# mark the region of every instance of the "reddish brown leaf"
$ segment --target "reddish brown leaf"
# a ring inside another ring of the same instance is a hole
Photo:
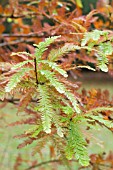
[[[0,34],[4,32],[5,28],[4,25],[0,24]]]
[[[34,141],[34,140],[30,138],[26,140],[22,143],[20,144],[19,144],[17,148],[19,149],[24,147],[30,144]]]
[[[33,89],[32,88],[28,90],[25,95],[21,98],[18,108],[18,113],[24,111],[24,110],[28,105],[32,97],[33,93]]]
[[[0,14],[4,13],[3,12],[3,8],[0,4]]]

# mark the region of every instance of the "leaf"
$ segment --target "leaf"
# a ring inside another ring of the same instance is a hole
[[[4,13],[3,12],[3,8],[1,4],[0,6],[0,14]]]
[[[100,36],[105,34],[106,32],[105,31],[95,30],[91,32],[86,32],[84,35],[84,37],[81,42],[81,46],[85,46],[89,41],[89,40],[98,41],[100,38]]]
[[[90,25],[92,22],[93,15],[98,14],[98,10],[94,9],[95,10],[91,10],[86,16],[85,27],[86,25],[86,27]],[[93,22],[94,22],[94,21],[93,20]]]
[[[17,148],[19,149],[31,144],[33,141],[34,140],[30,138],[24,141],[22,142],[24,143],[19,144]]]
[[[84,138],[79,128],[78,123],[74,124],[73,122],[70,122],[70,128],[69,133],[67,139],[67,145],[65,151],[65,152],[67,159],[71,160],[72,159],[74,154],[75,154],[75,157],[79,162],[82,166],[88,166],[89,164],[89,158],[87,148],[86,149],[87,143]]]
[[[86,112],[88,116],[93,113],[99,113],[103,111],[112,111],[113,113],[113,108],[111,107],[106,107],[102,106],[104,107],[97,107]]]
[[[20,112],[25,111],[23,110],[27,107],[31,100],[33,94],[33,90],[31,87],[26,93],[26,94],[21,97],[18,108],[18,112]]]
[[[12,65],[11,63],[5,62],[0,62],[0,70],[5,71],[7,71],[11,69]]]
[[[0,34],[2,34],[5,30],[5,29],[4,25],[0,24]]]
[[[74,111],[73,112],[73,108],[69,106],[62,106],[62,109],[64,113],[68,115],[72,115]]]
[[[70,43],[66,43],[63,47],[56,49],[52,49],[49,54],[48,59],[48,60],[52,61],[56,61],[60,59],[62,57],[64,57],[62,56],[72,51],[79,50],[80,48],[80,47],[75,45],[71,43],[69,44]]]
[[[63,93],[66,91],[65,86],[56,79],[58,78],[56,78],[54,73],[48,70],[40,70],[40,73],[45,77],[46,77],[47,80],[49,80],[51,85],[54,86],[57,91],[62,94]]]
[[[63,131],[61,127],[59,125],[55,127],[57,127],[57,133],[60,137],[64,137]]]
[[[30,68],[22,68],[20,71],[11,76],[9,81],[5,88],[5,91],[8,92],[9,92],[15,88],[20,81],[21,83],[21,80],[25,74],[29,72],[29,71],[33,69]]]
[[[105,120],[102,115],[98,114],[100,115],[88,115],[88,117],[93,119],[94,120],[95,120],[103,125],[104,125],[109,128],[113,128],[113,122],[109,120]]]
[[[38,45],[36,44],[33,45],[36,47],[35,54],[37,62],[39,60],[40,60],[44,52],[45,51],[46,51],[48,46],[55,41],[55,39],[59,38],[61,36],[55,36],[47,38],[46,38],[44,42],[40,42]]]
[[[76,3],[78,7],[83,8],[82,1],[80,0],[76,0]]]
[[[61,94],[63,94],[71,101],[72,105],[77,113],[78,114],[82,113],[81,112],[81,111],[78,104],[77,103],[77,102],[74,95],[66,89],[66,88],[62,83],[58,81],[53,72],[52,72],[48,70],[40,70],[40,73],[45,76],[47,80],[49,80],[51,85],[54,86],[57,91]]]
[[[109,111],[113,112],[113,108],[109,107],[103,107],[105,106],[101,107],[98,107],[90,110],[86,112],[85,118],[86,117],[87,118],[91,118],[90,121],[92,118],[93,121],[97,120],[96,121],[100,126],[100,124],[104,125],[109,128],[113,128],[113,121],[107,120],[104,119],[102,115],[98,114],[101,113],[103,111]]]
[[[40,70],[40,73],[46,77],[47,79],[48,80],[49,80],[51,85],[55,87],[56,90],[60,93],[65,95],[71,102],[74,108],[78,115],[79,114],[81,113],[81,111],[79,108],[79,105],[78,105],[74,95],[68,91],[64,85],[60,82],[58,81],[53,72],[52,72],[48,70]]]
[[[81,111],[78,104],[76,99],[74,95],[68,91],[65,91],[65,96],[71,101],[72,105],[74,108],[77,114],[80,114],[81,112]]]
[[[32,54],[29,53],[24,51],[25,52],[15,52],[17,53],[13,52],[12,51],[11,56],[18,55],[19,56],[26,55],[32,57]]]
[[[60,137],[64,137],[63,130],[60,123],[60,119],[59,115],[55,114],[53,116],[53,121],[57,129],[57,133]]]
[[[74,27],[77,32],[80,31],[82,33],[87,31],[85,27],[80,24],[75,21],[77,20],[74,21],[73,19],[71,22],[73,26],[73,29]]]
[[[46,64],[47,64],[53,69],[65,77],[69,77],[68,76],[65,70],[61,69],[56,63],[45,60],[43,60],[39,62]]]
[[[98,47],[101,52],[105,55],[112,55],[113,51],[113,48],[111,42],[103,42],[105,43],[100,43]]]
[[[24,59],[24,60],[28,60],[28,58],[30,57],[30,58],[33,58],[34,59],[34,56],[32,54],[29,53],[24,51],[24,52],[17,52],[16,53],[14,52],[11,54],[11,56],[15,56],[15,55],[21,57],[22,59]],[[28,56],[30,56],[28,57]]]
[[[39,127],[35,126],[32,130],[30,130],[32,134],[32,132],[34,133],[30,136],[33,138],[36,138],[38,135],[43,129],[42,125],[38,126]]]
[[[24,66],[25,65],[29,63],[34,62],[33,60],[28,60],[21,62],[15,65],[10,69],[15,70],[19,68]]]
[[[85,68],[89,70],[96,71],[95,69],[89,66],[84,66],[86,65],[82,66],[77,66],[77,68]]]
[[[100,64],[99,65],[99,69],[100,67],[101,71],[106,72],[108,72],[108,68],[106,64],[104,63]]]
[[[108,62],[108,58],[107,57],[104,53],[99,53],[100,57],[99,55],[97,59],[98,61],[98,63],[97,64],[100,69],[104,72],[108,72],[108,67],[107,66]]]
[[[36,106],[36,110],[42,113],[41,120],[42,118],[42,124],[43,128],[46,133],[51,133],[51,128],[52,116],[54,112],[51,101],[51,96],[50,98],[49,90],[46,85],[40,85],[39,83],[38,87],[39,97],[39,102],[37,108]]]

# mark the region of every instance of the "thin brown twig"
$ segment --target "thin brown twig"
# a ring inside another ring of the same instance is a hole
[[[13,45],[14,45],[25,42],[33,42],[29,40],[20,39],[22,40],[17,40],[8,42],[0,43],[0,47],[8,46]]]
[[[0,47],[6,46],[13,45],[24,42],[26,40],[21,39],[23,40],[17,40],[8,42],[0,43]]]
[[[40,163],[29,167],[30,168],[24,169],[27,170],[32,170],[30,169],[35,168],[45,165],[46,164],[53,163],[57,162],[55,163],[61,163],[62,161],[63,160],[55,159],[53,160],[51,160],[43,162]],[[69,161],[76,162],[77,162],[77,160],[74,159],[72,160]]]
[[[15,14],[7,15],[0,15],[0,18],[7,18],[5,19],[9,18],[14,19],[23,18],[32,17],[38,15],[39,15],[39,13],[33,12],[29,13],[20,15],[13,15]]]
[[[31,170],[32,168],[36,168],[46,164],[58,162],[61,162],[61,160],[51,160],[43,162],[42,162],[38,164],[31,166],[28,168],[24,170]]]
[[[36,33],[23,34],[1,34],[0,36],[4,38],[5,37],[39,37],[40,38],[44,36],[43,32],[42,34],[38,33],[34,32]]]
[[[36,58],[34,58],[35,70],[36,82],[37,87],[39,83],[38,82],[37,68],[37,63]]]
[[[0,102],[5,102],[3,101],[15,104],[19,104],[17,103],[21,100],[18,98],[5,98],[4,100],[0,100]],[[32,99],[31,102],[35,103],[36,101],[37,103],[38,99]]]
[[[31,12],[26,14],[18,15],[14,15],[13,13],[10,15],[0,15],[0,18],[7,18],[5,19],[9,18],[13,19],[24,18],[29,18],[30,16],[30,18],[38,15],[42,15],[48,18],[48,19],[52,19],[54,21],[59,23],[59,21],[55,18],[54,18],[46,13],[46,12],[43,11],[42,13],[38,12]]]

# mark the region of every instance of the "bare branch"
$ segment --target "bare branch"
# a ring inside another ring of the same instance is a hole
[[[29,167],[30,168],[24,169],[27,170],[32,170],[30,169],[35,168],[45,165],[46,164],[53,163],[57,162],[55,163],[61,163],[62,161],[63,160],[54,159],[56,160],[51,160],[43,162],[40,163]],[[74,159],[73,160],[69,160],[73,162],[78,162]]]
[[[44,33],[41,34],[39,33],[34,32],[36,33],[23,34],[1,34],[0,36],[4,38],[5,37],[39,37],[40,38],[44,36]]]
[[[36,168],[46,164],[58,162],[61,162],[61,160],[51,160],[43,162],[42,162],[38,164],[31,166],[28,168],[24,170],[31,170],[32,168]]]
[[[12,45],[13,45],[24,42],[26,40],[21,39],[23,40],[17,40],[9,42],[0,43],[0,47],[6,46],[9,45],[7,46]]]
[[[39,14],[40,13],[32,12],[31,13],[27,13],[25,16],[25,14],[21,15],[13,15],[15,14],[7,15],[0,15],[0,18],[7,18],[5,19],[9,18],[13,19],[24,18],[29,18],[30,16],[30,18],[35,16]]]
[[[4,100],[0,100],[0,102],[5,102],[3,101],[15,104],[17,104],[21,101],[20,100],[19,98],[5,98]],[[36,103],[38,100],[39,99],[33,99],[30,101]]]
[[[19,39],[17,40],[8,42],[0,43],[0,47],[7,46],[14,45],[25,42],[33,42],[31,40]]]

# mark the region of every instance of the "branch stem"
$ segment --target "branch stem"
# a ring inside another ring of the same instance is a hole
[[[37,87],[39,83],[38,80],[37,69],[37,65],[36,58],[34,58],[35,68],[35,70],[36,82]]]
[[[31,170],[32,168],[36,168],[42,166],[46,164],[53,163],[61,163],[62,161],[63,160],[55,159],[54,160],[50,160],[43,162],[40,163],[29,167],[30,168],[24,169],[27,170]],[[74,158],[73,160],[71,160],[69,161],[77,162]]]

